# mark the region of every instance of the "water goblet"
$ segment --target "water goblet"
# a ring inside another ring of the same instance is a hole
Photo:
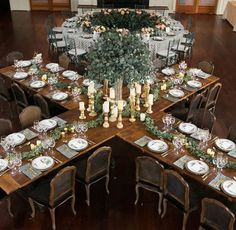
[[[14,171],[15,165],[15,161],[14,157],[15,159],[15,154],[12,152],[8,152],[7,155],[8,163],[8,167],[11,171],[10,174],[15,175],[15,169]]]
[[[55,155],[54,154],[53,148],[54,148],[56,143],[54,139],[55,138],[49,137],[48,139],[49,153],[50,151],[51,155]]]
[[[222,152],[218,152],[216,158],[217,174],[221,173],[223,168],[227,165],[228,161],[228,157],[223,154]]]
[[[10,146],[6,140],[6,137],[2,136],[1,138],[1,142],[0,143],[5,152],[9,150],[10,148]]]
[[[76,101],[77,101],[77,98],[79,94],[78,88],[77,87],[73,87],[72,90],[73,100]]]
[[[173,145],[175,146],[175,150],[177,155],[179,154],[179,152],[184,145],[184,138],[179,135],[178,135],[174,137],[172,141]]]
[[[21,153],[16,153],[15,156],[15,165],[18,169],[18,172],[21,172],[20,169],[21,164],[22,166],[22,157]]]

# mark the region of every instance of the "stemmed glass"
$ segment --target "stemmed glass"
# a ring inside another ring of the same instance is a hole
[[[201,129],[199,134],[199,138],[200,140],[199,145],[200,149],[204,149],[207,145],[208,142],[211,138],[211,132],[210,134],[209,129]]]
[[[15,170],[14,170],[16,166],[15,156],[14,152],[8,152],[7,154],[8,164],[8,168],[12,170],[11,171],[10,173],[13,175],[15,175]]]
[[[54,154],[53,148],[54,148],[56,143],[53,137],[49,137],[48,139],[48,143],[49,151],[51,154],[51,155],[55,155]]]
[[[216,158],[217,174],[218,174],[223,171],[221,170],[227,165],[228,161],[228,157],[221,152],[218,152]]]
[[[164,128],[163,129],[168,132],[169,131],[171,130],[173,125],[175,122],[175,118],[170,114],[166,114],[166,115],[162,117],[162,121],[164,125]]]
[[[184,138],[179,135],[180,136],[175,136],[172,141],[172,142],[175,147],[176,154],[179,154],[179,152],[184,145]]]
[[[73,87],[72,90],[73,100],[77,101],[79,99],[78,95],[79,97],[79,91],[78,87]]]
[[[78,137],[85,138],[86,140],[86,135],[85,133],[87,132],[88,128],[86,123],[84,122],[74,122],[74,126],[77,133],[78,133]]]
[[[21,172],[20,169],[21,164],[22,166],[22,157],[21,153],[16,153],[15,156],[15,166],[18,167],[18,172]]]
[[[7,152],[10,148],[10,146],[6,140],[6,139],[7,138],[2,136],[1,138],[1,142],[0,143],[5,152]]]
[[[14,61],[14,67],[16,68],[16,72],[19,72],[19,62],[16,58]]]

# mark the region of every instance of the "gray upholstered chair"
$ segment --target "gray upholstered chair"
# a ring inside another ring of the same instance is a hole
[[[202,70],[204,72],[209,74],[213,74],[214,72],[214,65],[211,61],[205,60],[201,61],[198,63],[198,68]]]
[[[161,207],[163,195],[164,172],[164,168],[158,161],[153,158],[146,156],[141,156],[136,158],[136,184],[135,188],[136,194],[135,206],[138,202],[139,198],[139,188],[141,188],[157,193],[159,196],[158,213],[161,214]]]
[[[21,52],[17,51],[13,51],[7,54],[9,55],[6,56],[6,60],[8,65],[12,65],[14,64],[14,60],[22,60],[23,58],[23,54]]]

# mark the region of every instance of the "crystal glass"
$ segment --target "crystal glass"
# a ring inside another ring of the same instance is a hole
[[[16,58],[14,61],[14,67],[16,68],[16,72],[20,71],[19,70],[19,62]]]
[[[199,133],[199,141],[200,139],[199,145],[200,149],[204,149],[207,145],[209,140],[211,139],[211,135],[209,131],[209,129],[201,129]]]
[[[22,166],[22,157],[21,153],[16,153],[15,156],[15,165],[18,169],[18,172],[21,172],[20,169],[21,164]]]
[[[162,117],[162,121],[164,125],[163,129],[168,132],[169,131],[171,130],[174,123],[175,123],[175,119],[171,114],[167,114]]]
[[[6,139],[3,135],[1,138],[1,142],[0,143],[5,152],[9,150],[10,148],[10,146],[6,140]]]
[[[16,165],[15,166],[16,161],[15,160],[15,156],[14,152],[8,152],[7,154],[8,164],[8,168],[12,170],[11,171],[10,173],[13,175],[15,175],[15,170],[14,169]]]
[[[73,87],[72,90],[73,100],[75,100],[75,102],[78,98],[79,92],[77,87]]]
[[[53,148],[54,148],[56,143],[54,139],[55,138],[50,137],[48,138],[48,142],[49,150],[50,154],[54,155],[54,153]]]
[[[184,145],[184,138],[179,135],[180,136],[175,136],[172,141],[172,142],[175,147],[176,154],[179,154],[179,152]]]
[[[218,173],[222,171],[223,168],[227,165],[228,161],[228,157],[224,154],[222,152],[218,152],[216,158],[216,165],[218,170],[217,171]]]

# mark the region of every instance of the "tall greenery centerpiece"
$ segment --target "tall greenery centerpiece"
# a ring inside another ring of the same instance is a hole
[[[139,37],[131,33],[127,30],[123,29],[118,29],[103,33],[102,37],[95,43],[95,47],[93,49],[88,55],[89,64],[88,69],[87,77],[92,80],[96,80],[101,83],[106,79],[111,84],[116,83],[118,79],[123,79],[125,83],[142,82],[146,80],[153,72],[153,67],[151,59],[149,50],[146,44],[143,43]]]

